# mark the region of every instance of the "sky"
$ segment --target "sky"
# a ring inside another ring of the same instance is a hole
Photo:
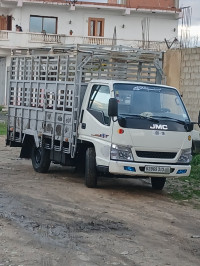
[[[191,6],[192,10],[191,29],[191,35],[193,36],[197,35],[200,36],[200,0],[179,0],[179,3],[180,7],[184,7]]]

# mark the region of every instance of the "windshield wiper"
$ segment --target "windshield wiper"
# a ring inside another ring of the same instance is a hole
[[[144,119],[157,123],[159,122],[159,120],[150,116],[146,116],[135,114],[121,114],[119,115],[123,117],[121,118],[127,118],[125,117],[134,118]]]
[[[191,123],[188,121],[189,122],[181,120],[174,118],[166,116],[153,116],[155,117],[159,119],[159,118],[173,121],[183,125],[187,125]]]

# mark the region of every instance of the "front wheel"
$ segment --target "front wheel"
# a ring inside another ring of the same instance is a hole
[[[97,177],[96,160],[96,156],[95,149],[92,147],[88,147],[86,151],[85,166],[85,185],[89,188],[95,188],[97,185]]]
[[[165,184],[166,180],[166,178],[162,177],[151,177],[151,180],[152,188],[158,190],[162,190]]]
[[[45,173],[47,172],[50,166],[51,161],[50,158],[50,151],[45,149],[42,147],[38,147],[38,148],[34,145],[32,149],[31,155],[32,163],[33,167],[36,172]]]

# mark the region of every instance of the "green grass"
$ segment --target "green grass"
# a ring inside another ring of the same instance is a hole
[[[200,154],[194,156],[192,161],[191,164],[192,168],[191,169],[191,173],[189,177],[184,177],[171,179],[167,179],[167,188],[170,195],[173,199],[181,201],[191,201],[196,202],[196,207],[200,207]]]
[[[6,135],[7,133],[7,127],[6,123],[1,122],[0,125],[0,135]]]

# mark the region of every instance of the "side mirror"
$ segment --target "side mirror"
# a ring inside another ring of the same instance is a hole
[[[191,132],[194,128],[194,123],[187,123],[189,124],[185,124],[185,126],[184,126],[187,132]]]
[[[108,115],[109,117],[113,117],[118,115],[118,102],[116,98],[110,98],[109,100],[108,111]]]
[[[198,126],[200,127],[200,112],[199,110],[198,122]]]

